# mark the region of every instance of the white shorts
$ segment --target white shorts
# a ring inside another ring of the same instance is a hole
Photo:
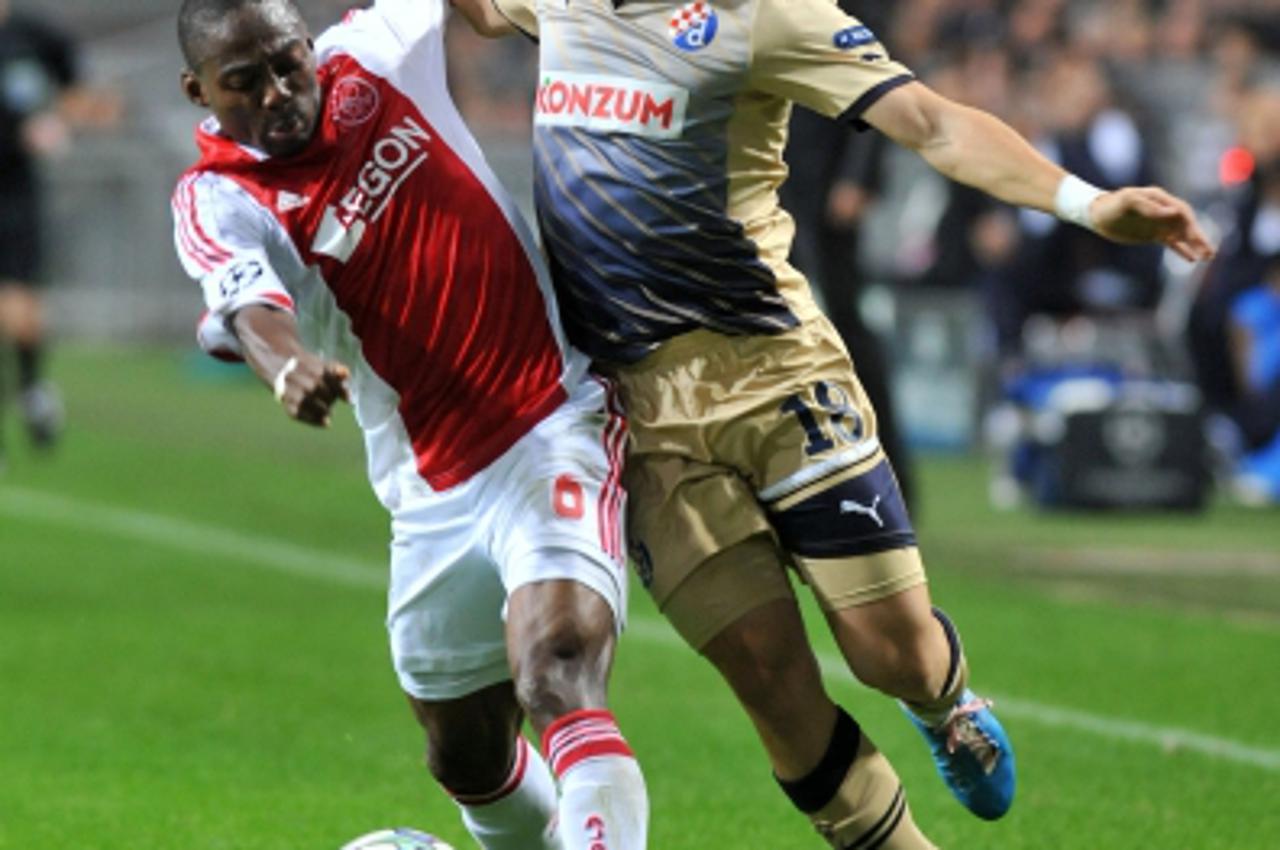
[[[574,389],[570,398],[484,470],[457,486],[404,503],[393,515],[393,536],[387,622],[394,665],[402,688],[417,699],[435,701],[456,698],[511,678],[504,633],[505,606],[508,596],[523,584],[552,579],[572,580],[595,590],[610,604],[619,630],[625,621],[627,579],[623,543],[624,495],[619,481],[627,431],[620,407],[611,389],[599,379],[587,377]]]

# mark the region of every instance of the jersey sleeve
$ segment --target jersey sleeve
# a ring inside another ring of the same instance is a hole
[[[197,338],[204,351],[222,359],[240,359],[242,350],[228,323],[235,312],[253,304],[261,304],[293,312],[293,299],[270,264],[266,250],[269,224],[258,208],[230,181],[212,174],[198,173],[186,176],[179,182],[172,199],[175,247],[184,270],[201,285],[206,308],[198,323]]]
[[[849,16],[830,0],[761,0],[753,24],[751,82],[754,88],[792,100],[829,117],[860,123],[861,115],[886,92],[915,79],[906,67],[891,59],[876,35],[856,19]]]
[[[538,33],[537,0],[485,0],[485,2],[491,2],[500,14],[525,35],[537,39]]]
[[[398,45],[400,53],[407,54],[420,44],[427,40],[441,41],[445,16],[445,0],[376,0],[371,7],[354,9],[346,15],[341,25],[325,31],[317,42],[317,53],[325,54],[333,45],[369,37],[384,50],[389,43]]]

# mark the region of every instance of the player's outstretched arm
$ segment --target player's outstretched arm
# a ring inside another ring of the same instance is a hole
[[[899,143],[920,153],[931,166],[951,179],[979,189],[1009,203],[1038,209],[1088,228],[1113,241],[1132,244],[1161,243],[1191,261],[1211,259],[1214,251],[1188,204],[1158,187],[1130,187],[1106,193],[1072,176],[1042,155],[1014,130],[991,114],[946,99],[916,81],[885,94],[862,115],[865,121]]]
[[[329,426],[331,409],[339,399],[351,401],[347,384],[350,374],[346,365],[325,359],[305,349],[299,338],[294,318],[289,312],[261,305],[252,305],[237,311],[231,324],[242,346],[245,359],[264,382],[270,386],[290,417],[307,424],[324,427]]]

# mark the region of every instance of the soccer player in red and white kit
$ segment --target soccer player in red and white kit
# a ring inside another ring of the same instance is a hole
[[[565,344],[547,276],[530,235],[450,101],[445,78],[442,0],[380,0],[312,41],[293,0],[183,0],[178,33],[187,64],[181,83],[190,100],[213,113],[196,131],[201,158],[181,179],[173,198],[176,246],[184,267],[201,284],[208,307],[198,332],[206,351],[245,358],[294,419],[323,426],[339,398],[351,400],[366,439],[370,480],[393,520],[388,626],[395,669],[427,737],[429,770],[457,801],[470,834],[488,850],[637,850],[646,844],[648,805],[642,773],[606,705],[606,682],[626,603],[619,478],[626,428],[607,386],[587,374],[585,357]],[[542,740],[542,756],[519,735],[525,716]]]

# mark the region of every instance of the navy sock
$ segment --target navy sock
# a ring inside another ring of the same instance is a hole
[[[857,755],[861,737],[860,727],[846,711],[837,706],[837,718],[830,742],[818,765],[807,775],[797,780],[787,781],[775,778],[784,792],[796,808],[807,814],[821,810],[835,797]]]

